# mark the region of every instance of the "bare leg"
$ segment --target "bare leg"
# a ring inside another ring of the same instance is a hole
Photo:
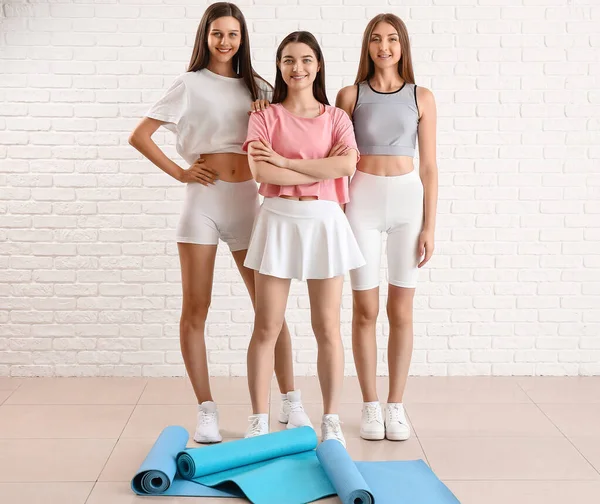
[[[376,385],[377,355],[376,325],[379,308],[379,287],[367,290],[353,290],[353,299],[352,330],[353,353],[364,402],[373,402],[378,400]]]
[[[344,365],[344,354],[340,329],[340,312],[343,281],[343,276],[333,278],[321,280],[308,280],[308,290],[310,302],[312,327],[316,337],[318,346],[318,358],[317,367],[323,398],[324,414],[330,414],[338,413],[341,392],[343,383]]]
[[[178,247],[182,274],[183,302],[180,323],[180,341],[182,354],[187,372],[199,404],[205,401],[212,401],[204,333],[206,320],[211,299],[214,268],[217,245],[200,245],[185,243],[178,243]]]
[[[255,308],[255,318],[254,329],[248,351],[248,381],[254,414],[264,414],[269,412],[269,397],[270,383],[274,369],[274,355],[276,343],[283,326],[286,306],[291,281],[262,274],[255,272],[255,291],[256,295]]]
[[[388,350],[389,382],[390,380],[388,403],[402,403],[405,389],[413,350],[413,304],[415,288],[403,288],[389,285],[387,309],[390,331]]]
[[[292,349],[291,336],[287,325],[285,319],[275,347],[275,371],[280,391],[283,394],[294,390],[294,379]],[[255,305],[255,285],[254,270],[246,268],[243,264],[248,250],[242,250],[240,251],[232,252],[234,259],[250,295],[254,307]]]

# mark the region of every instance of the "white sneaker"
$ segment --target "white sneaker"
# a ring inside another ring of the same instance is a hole
[[[341,428],[341,423],[338,415],[332,414],[323,415],[323,417],[321,428],[322,432],[322,442],[330,439],[334,439],[340,442],[345,448],[346,444]]]
[[[363,405],[360,432],[360,437],[367,440],[383,440],[385,436],[385,429],[381,406],[379,402],[370,402]]]
[[[303,407],[301,400],[301,392],[298,390],[281,395],[282,401],[279,416],[279,422],[286,424],[288,429],[305,426],[313,427],[311,422]]]
[[[252,415],[248,418],[250,424],[245,435],[245,438],[249,438],[267,434],[269,434],[268,414],[258,414]]]
[[[203,443],[207,444],[214,443],[222,442],[222,436],[220,435],[218,423],[219,417],[216,404],[212,401],[206,401],[198,406],[197,425],[193,440],[199,443]]]
[[[389,403],[386,408],[386,415],[385,422],[386,436],[388,440],[399,441],[407,440],[410,436],[411,430],[405,415],[404,408],[402,403]]]

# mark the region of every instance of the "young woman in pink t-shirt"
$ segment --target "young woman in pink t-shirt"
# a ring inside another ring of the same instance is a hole
[[[283,323],[291,279],[307,280],[311,311],[311,319],[318,346],[318,371],[324,402],[322,439],[336,439],[345,445],[337,413],[343,377],[344,358],[340,330],[340,307],[344,274],[350,270],[362,266],[365,262],[341,206],[348,201],[348,177],[354,172],[359,155],[351,122],[344,110],[330,106],[325,93],[325,72],[322,52],[314,36],[307,32],[295,32],[284,38],[277,51],[277,64],[275,88],[272,104],[267,110],[255,113],[251,116],[244,148],[248,150],[250,168],[254,177],[261,185],[259,191],[265,198],[255,223],[245,263],[247,267],[256,270],[256,310],[254,330],[248,352],[248,376],[253,409],[247,437],[268,433],[269,389],[273,372],[274,346]]]

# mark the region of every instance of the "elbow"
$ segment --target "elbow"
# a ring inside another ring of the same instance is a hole
[[[422,176],[427,177],[436,176],[438,171],[437,163],[435,161],[431,162],[419,163],[419,172]]]
[[[352,176],[356,169],[357,162],[357,158],[356,153],[353,151],[346,156],[346,163],[344,163],[342,176]]]
[[[135,130],[129,135],[128,140],[129,145],[137,149],[139,144],[139,132],[138,134]]]
[[[264,178],[261,170],[259,164],[256,163],[250,160],[249,161],[250,170],[254,179],[257,183],[264,183]]]
[[[342,176],[352,176],[354,173],[356,169],[356,163],[348,163],[347,166],[344,167],[344,172]]]

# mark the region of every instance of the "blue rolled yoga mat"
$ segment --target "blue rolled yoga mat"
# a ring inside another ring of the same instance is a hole
[[[459,504],[459,502],[423,461],[353,462],[341,444],[332,440],[321,443],[316,451],[317,439],[315,432],[308,427],[287,430],[262,436],[198,448],[185,449],[189,436],[186,430],[172,425],[162,432],[131,483],[133,491],[141,495],[193,496],[206,497],[245,497],[254,504],[305,504],[338,493],[342,504]]]

